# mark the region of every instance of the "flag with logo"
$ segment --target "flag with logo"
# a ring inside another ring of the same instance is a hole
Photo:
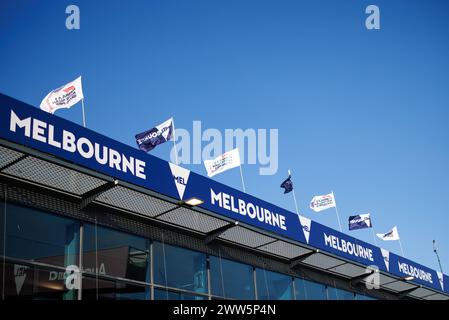
[[[153,128],[143,132],[135,135],[136,142],[140,150],[148,152],[155,148],[156,146],[166,142],[172,139],[174,135],[174,129],[173,118],[168,119],[168,120]]]
[[[349,219],[349,230],[354,230],[368,228],[372,228],[372,224],[370,216],[370,214],[358,214],[360,215],[350,216]]]
[[[40,105],[40,109],[53,114],[56,110],[64,108],[69,108],[71,107],[83,99],[84,99],[82,88],[81,76],[73,81],[68,83],[61,87],[50,92],[42,101]]]
[[[399,234],[396,226],[395,226],[389,232],[382,234],[383,233],[379,233],[375,234],[381,239],[385,241],[389,241],[400,240]]]
[[[310,209],[311,209],[316,212],[319,212],[327,209],[336,206],[335,201],[334,194],[332,193],[328,193],[330,194],[315,196],[313,197],[310,203]]]
[[[291,179],[291,175],[289,175],[289,177],[285,180],[284,180],[280,186],[282,188],[284,188],[284,194],[291,192],[293,189],[293,183]]]
[[[241,165],[240,157],[238,148],[226,152],[212,160],[204,160],[204,164],[208,175],[210,177]]]

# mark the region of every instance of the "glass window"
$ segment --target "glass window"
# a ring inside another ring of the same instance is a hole
[[[376,298],[369,296],[360,294],[356,294],[355,300],[377,300]]]
[[[206,298],[202,296],[198,296],[184,293],[171,291],[162,289],[155,289],[154,292],[154,300],[205,300]]]
[[[293,299],[292,284],[292,278],[289,276],[269,271],[262,269],[256,269],[257,288],[258,300],[289,300]]]
[[[65,279],[65,271],[60,269],[46,269],[25,265],[6,263],[5,266],[5,276],[4,291],[6,300],[14,299],[27,300],[76,300],[78,297],[78,293],[76,289],[68,289]]]
[[[255,299],[254,289],[253,267],[248,265],[213,256],[210,256],[211,291],[213,295],[236,299],[247,300]]]
[[[53,265],[59,266],[78,265],[79,243],[79,222],[69,219],[46,213],[30,208],[14,205],[8,203],[6,207],[6,256],[26,260],[31,260]]]
[[[327,292],[328,300],[354,300],[354,294],[355,293],[344,290],[332,287],[327,287]]]
[[[85,224],[84,229],[83,254],[83,270],[95,273],[97,270],[99,274],[131,279],[144,282],[150,282],[150,265],[149,256],[150,240],[122,232],[89,224]]]
[[[0,256],[3,257],[4,243],[4,239],[5,235],[4,234],[4,227],[5,217],[4,213],[5,207],[5,202],[0,201]]]
[[[92,277],[83,277],[82,298],[84,300],[150,300],[150,288],[122,282],[118,282],[101,279],[97,279]]]
[[[206,255],[202,253],[164,244],[156,241],[153,245],[154,259],[154,282],[160,285],[201,293],[207,293]]]
[[[326,289],[325,285],[299,278],[295,278],[295,291],[297,300],[326,300],[327,298],[326,293]]]

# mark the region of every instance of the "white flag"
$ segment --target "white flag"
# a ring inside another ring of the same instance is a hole
[[[204,160],[204,164],[206,168],[208,176],[211,177],[215,175],[223,172],[229,169],[237,167],[241,165],[241,163],[238,148],[229,151],[224,153],[216,158],[212,160]]]
[[[312,199],[310,203],[310,209],[311,209],[316,212],[319,212],[327,209],[336,206],[335,201],[334,195],[335,194],[331,193],[330,194],[315,196]]]
[[[395,226],[388,232],[384,234],[380,233],[375,234],[381,239],[385,241],[389,241],[398,240],[400,239],[398,231],[396,226]]]
[[[63,108],[70,108],[84,98],[82,88],[81,76],[76,79],[59,88],[52,91],[43,99],[40,105],[40,109],[53,114],[57,110]]]

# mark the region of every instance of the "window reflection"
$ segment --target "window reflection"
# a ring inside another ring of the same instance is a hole
[[[178,292],[161,289],[155,289],[154,292],[154,300],[205,300],[206,298],[202,296],[200,296],[189,294]]]
[[[354,300],[354,293],[348,291],[333,287],[327,287],[327,290],[328,300]]]
[[[83,277],[82,295],[83,299],[88,300],[150,300],[150,288],[148,287],[134,285],[132,284],[115,281],[111,281],[102,279],[97,279],[93,277]]]
[[[113,230],[89,224],[85,224],[84,229],[83,262],[83,270],[89,272],[94,273],[98,272],[101,275],[107,275],[130,279],[145,282],[150,282],[150,264],[149,257],[150,241],[144,238]]]
[[[9,257],[32,261],[36,261],[57,266],[78,265],[79,243],[79,223],[73,220],[46,213],[40,211],[11,204],[7,204],[6,209],[7,218],[6,229],[6,256]]]
[[[157,242],[153,243],[154,256],[154,283],[166,286],[201,293],[207,293],[206,255],[202,253],[189,250],[164,244]]]
[[[299,278],[295,278],[295,292],[297,300],[326,300],[327,298],[326,289],[325,285]]]
[[[213,295],[236,299],[244,299],[249,300],[255,298],[254,291],[253,267],[251,266],[218,257],[210,256],[211,291]]]
[[[292,278],[289,276],[269,271],[262,269],[256,269],[257,288],[258,300],[286,300],[293,299],[292,284]]]
[[[5,299],[8,300],[14,299],[27,300],[77,300],[77,290],[75,289],[70,290],[67,288],[65,274],[64,270],[58,269],[46,269],[25,265],[6,263],[5,266],[5,281],[4,285]]]

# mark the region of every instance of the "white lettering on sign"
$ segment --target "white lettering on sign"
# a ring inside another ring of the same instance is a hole
[[[62,130],[62,140],[58,142],[55,136],[55,130],[54,126],[40,120],[29,117],[21,120],[11,109],[10,126],[10,131],[15,132],[22,131],[24,136],[59,149],[78,154],[85,159],[94,159],[99,165],[107,165],[116,170],[126,173],[130,173],[135,176],[142,179],[146,179],[145,168],[146,163],[143,161],[130,156],[129,157],[113,149],[106,146],[102,146],[95,142],[90,141],[87,137],[81,137],[77,138],[74,133],[66,130]]]
[[[352,243],[352,242],[341,239],[333,235],[327,235],[325,232],[324,235],[325,245],[345,253],[373,261],[374,261],[373,257],[373,253],[371,249],[364,247],[361,245]]]
[[[285,216],[271,211],[249,202],[247,202],[242,199],[237,199],[233,196],[222,192],[215,193],[213,189],[210,189],[211,201],[211,205],[217,205],[222,208],[229,211],[239,214],[243,216],[247,215],[250,218],[275,227],[279,228],[283,230],[287,230],[285,223]]]
[[[405,263],[398,262],[399,271],[405,274],[413,277],[430,283],[433,284],[432,274],[421,269],[419,269],[415,267]]]

